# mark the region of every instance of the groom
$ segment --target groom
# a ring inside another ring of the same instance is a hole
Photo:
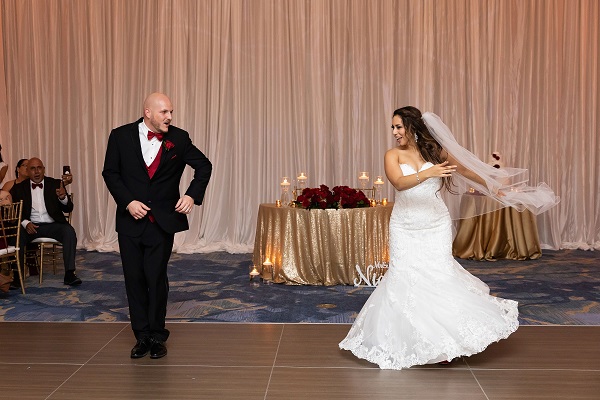
[[[130,354],[131,358],[141,358],[150,353],[150,358],[162,358],[168,353],[164,343],[169,335],[165,322],[168,291],[167,264],[171,254],[175,233],[189,229],[186,215],[191,212],[194,204],[201,206],[213,167],[205,155],[193,145],[187,132],[171,124],[173,109],[170,99],[162,93],[152,93],[145,100],[143,106],[143,117],[134,122],[115,129],[110,133],[102,176],[117,205],[116,216],[116,226],[128,300],[132,328],[137,341]],[[182,174],[187,164],[194,169],[194,177],[184,195],[180,196],[179,185]]]

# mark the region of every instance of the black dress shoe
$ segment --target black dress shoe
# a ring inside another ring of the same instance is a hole
[[[137,340],[136,345],[132,348],[130,357],[134,359],[145,357],[150,351],[150,349],[152,345],[152,341],[150,338],[146,337],[139,340]]]
[[[150,358],[155,359],[161,358],[167,355],[167,349],[163,341],[158,340],[154,339],[151,346],[150,351]]]
[[[72,286],[76,286],[82,284],[82,280],[78,277],[74,271],[68,271],[65,273],[64,280],[64,284],[67,285]]]

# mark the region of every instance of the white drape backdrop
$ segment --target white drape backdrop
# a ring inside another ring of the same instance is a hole
[[[176,235],[177,252],[250,251],[253,244],[258,205],[278,198],[280,177],[308,173],[310,187],[320,184],[356,186],[358,171],[369,171],[372,176],[383,175],[383,153],[394,144],[389,127],[393,109],[409,104],[439,114],[465,146],[486,161],[493,150],[503,153],[507,166],[530,168],[532,184],[545,180],[562,198],[560,205],[537,220],[544,248],[600,248],[599,44],[599,2],[595,0],[84,0],[3,0],[0,4],[0,138],[5,159],[13,169],[18,158],[38,156],[45,162],[48,176],[60,176],[63,164],[70,164],[76,181],[72,186],[76,204],[74,222],[81,248],[104,250],[116,250],[114,203],[100,178],[109,129],[139,118],[143,98],[153,90],[168,93],[175,107],[174,124],[189,131],[194,142],[213,162],[213,176],[203,205],[190,215],[190,231]],[[186,171],[181,188],[187,187],[192,172]],[[393,197],[389,183],[383,193]]]

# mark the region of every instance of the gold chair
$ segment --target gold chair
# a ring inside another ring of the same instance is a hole
[[[19,250],[20,240],[20,234],[22,218],[22,201],[5,205],[0,205],[0,239],[2,237],[5,248],[0,249],[0,265],[3,269],[7,268],[10,272],[13,264],[16,264],[21,286],[22,293],[25,294],[25,288],[22,268],[20,264]]]
[[[34,258],[38,268],[40,286],[42,284],[43,278],[44,255],[51,257],[53,270],[53,274],[56,275],[57,271],[57,267],[56,263],[58,259],[62,259],[62,243],[52,238],[44,237],[40,237],[31,241],[30,244],[36,246],[34,250]],[[66,213],[65,214],[68,223],[71,224],[72,212]],[[72,202],[73,200],[73,195],[70,195]]]

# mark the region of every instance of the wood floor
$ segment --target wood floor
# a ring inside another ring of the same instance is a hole
[[[442,366],[417,367],[400,371],[381,370],[370,363],[356,359],[350,352],[338,350],[337,344],[347,333],[349,325],[323,324],[172,323],[167,356],[162,359],[130,359],[129,352],[135,342],[128,323],[54,323],[2,322],[0,326],[0,378],[2,399],[302,399],[439,399],[448,400],[490,399],[600,399],[600,326],[523,326],[508,339],[492,345],[483,353]]]

